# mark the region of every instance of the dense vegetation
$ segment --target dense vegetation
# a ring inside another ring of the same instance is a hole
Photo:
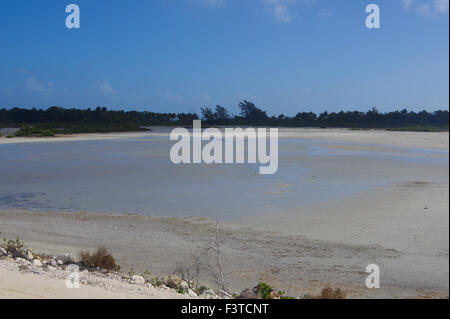
[[[223,125],[230,125],[237,124],[298,127],[338,127],[360,129],[379,128],[397,130],[421,130],[425,131],[444,130],[448,130],[449,120],[449,113],[447,110],[434,112],[430,113],[426,111],[417,112],[409,112],[405,110],[387,113],[380,113],[374,108],[367,112],[348,111],[346,112],[332,113],[324,112],[318,115],[312,112],[302,112],[293,117],[283,115],[269,117],[266,112],[262,110],[252,103],[244,100],[239,105],[241,112],[239,116],[230,116],[226,109],[221,106],[217,106],[215,110],[208,108],[202,108],[202,117],[208,124]]]
[[[201,108],[201,117],[206,125],[225,125],[234,126],[241,125],[303,127],[339,127],[357,129],[363,129],[378,128],[394,130],[436,131],[443,130],[448,130],[449,120],[449,113],[446,109],[430,113],[426,111],[416,112],[410,112],[406,110],[386,113],[380,113],[374,108],[366,112],[351,111],[335,113],[324,112],[318,115],[312,112],[302,112],[292,117],[283,115],[275,116],[268,116],[266,111],[259,108],[251,102],[243,100],[239,105],[240,115],[232,115],[222,105],[214,108]],[[31,109],[20,108],[0,109],[0,127],[22,127],[17,136],[51,136],[55,134],[88,133],[92,132],[133,131],[145,130],[144,126],[158,125],[181,126],[191,126],[193,120],[201,118],[196,114],[190,113],[163,113],[128,111],[113,111],[101,106],[94,109],[67,109],[59,107],[51,107],[45,110],[35,108]]]

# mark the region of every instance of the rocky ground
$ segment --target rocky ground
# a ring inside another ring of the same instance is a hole
[[[109,293],[114,297],[117,292],[121,297],[130,298],[179,299],[218,299],[231,298],[231,295],[223,291],[216,293],[210,289],[203,289],[197,293],[193,290],[193,283],[189,283],[176,275],[171,275],[159,280],[155,280],[145,277],[145,275],[129,274],[113,271],[108,271],[100,268],[88,269],[76,261],[73,257],[68,254],[59,256],[51,256],[33,255],[32,250],[27,250],[22,253],[16,252],[0,247],[0,278],[13,276],[19,273],[24,275],[29,274],[38,275],[42,279],[51,281],[55,279],[61,281],[60,289],[64,289],[63,281],[65,282],[69,277],[69,286],[76,288],[74,279],[79,277],[79,285],[86,287],[102,288],[104,294],[100,297],[107,297]],[[21,295],[14,289],[1,287],[3,280],[0,280],[0,298],[15,298]],[[29,284],[31,291],[33,284],[31,276],[28,284]],[[76,276],[73,276],[75,268],[79,270]],[[65,289],[70,289],[66,284]],[[86,297],[89,298],[89,291]]]
[[[69,254],[54,256],[39,254],[34,255],[31,249],[22,250],[10,245],[0,246],[0,298],[47,298],[51,297],[60,298],[128,298],[175,299],[230,299],[234,298],[243,299],[280,299],[279,293],[267,286],[258,286],[252,289],[246,289],[238,296],[233,296],[222,289],[217,292],[204,287],[194,289],[195,282],[184,280],[179,276],[173,274],[160,279],[149,277],[145,274],[140,275],[133,273],[123,273],[119,271],[111,271],[97,267],[93,268],[86,267]],[[69,291],[76,291],[75,295],[68,293]],[[52,289],[51,295],[45,292]],[[85,289],[93,288],[98,290]]]

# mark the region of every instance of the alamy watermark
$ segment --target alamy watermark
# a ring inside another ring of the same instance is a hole
[[[79,29],[80,27],[80,9],[78,5],[74,4],[69,4],[66,8],[65,12],[70,14],[66,17],[65,25],[66,24],[67,29]]]
[[[377,29],[381,28],[380,9],[380,7],[376,4],[369,4],[366,8],[366,13],[370,13],[369,14],[366,19],[366,27],[369,29]]]
[[[274,128],[267,129],[265,128],[226,128],[222,131],[217,128],[208,128],[202,131],[201,120],[195,120],[193,124],[192,137],[190,132],[184,128],[177,128],[172,131],[170,137],[170,141],[179,141],[171,147],[170,156],[171,161],[175,164],[243,164],[245,163],[254,164],[260,163],[259,172],[262,175],[268,175],[275,174],[278,170],[278,129]],[[204,146],[202,142],[207,142]]]
[[[68,272],[68,276],[66,278],[66,287],[70,289],[79,289],[80,287],[80,270],[79,266],[72,264],[67,267],[66,270]]]
[[[375,264],[371,264],[366,267],[366,271],[369,275],[366,279],[366,287],[369,289],[379,289],[380,287],[380,267]]]
[[[369,14],[366,19],[365,22],[366,27],[370,29],[378,29],[381,27],[380,20],[380,9],[379,5],[375,4],[370,4],[366,6],[365,11]],[[69,14],[66,18],[65,24],[68,29],[80,29],[80,7],[76,4],[69,4],[66,8],[65,12]]]

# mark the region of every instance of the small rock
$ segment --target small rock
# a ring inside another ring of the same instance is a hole
[[[190,288],[189,284],[186,281],[182,280],[179,286],[179,288],[185,292],[186,294]]]
[[[58,262],[59,261],[62,261],[63,264],[68,264],[73,263],[75,262],[73,257],[69,254],[64,254],[66,255],[61,255],[56,258]]]
[[[32,265],[36,267],[42,267],[42,264],[40,260],[36,259],[35,258],[32,262]]]
[[[8,253],[4,248],[0,247],[0,256],[7,256],[8,254]]]
[[[280,299],[280,298],[279,294],[275,291],[271,291],[269,297],[269,299]]]
[[[218,297],[213,290],[209,289],[206,290],[202,293],[200,297],[207,299],[217,299]]]
[[[51,271],[55,271],[56,269],[56,267],[49,265],[47,265],[46,268],[46,270]]]
[[[224,299],[232,299],[233,297],[232,295],[227,292],[223,290],[219,290],[217,294],[220,297]]]
[[[137,275],[135,275],[131,277],[132,282],[135,284],[141,285],[145,284],[145,280],[144,277]]]
[[[27,260],[32,261],[34,257],[31,251],[29,250],[28,250],[25,255]]]
[[[57,266],[58,268],[58,264],[56,260],[55,259],[51,259],[49,263],[50,265],[51,266],[56,268]]]
[[[59,258],[56,262],[58,266],[59,265],[60,266],[64,264],[64,262],[60,259]]]
[[[182,280],[181,277],[180,277],[176,275],[170,275],[167,280],[166,285],[167,286],[170,288],[175,289],[177,289],[179,285],[180,285]]]
[[[163,285],[165,286],[168,280],[168,277],[163,277],[165,278],[158,278],[157,281],[157,286],[163,286]]]
[[[32,264],[29,261],[23,258],[20,258],[20,257],[16,259],[16,262],[20,265],[24,265],[24,266]]]
[[[246,290],[242,291],[238,298],[239,299],[245,299],[249,300],[254,299],[261,299],[260,295],[258,293],[257,289],[244,289]]]
[[[192,289],[188,289],[187,294],[191,297],[198,297],[198,296]]]

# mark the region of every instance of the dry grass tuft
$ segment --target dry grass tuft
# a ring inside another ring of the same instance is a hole
[[[115,259],[108,251],[105,247],[101,246],[93,254],[88,251],[81,251],[79,255],[80,257],[80,263],[85,266],[90,268],[94,268],[98,267],[105,270],[116,271],[120,270],[120,267],[116,264]]]
[[[335,290],[329,287],[327,287],[322,290],[321,295],[316,299],[345,299],[346,297],[345,293],[339,288],[338,288]]]

